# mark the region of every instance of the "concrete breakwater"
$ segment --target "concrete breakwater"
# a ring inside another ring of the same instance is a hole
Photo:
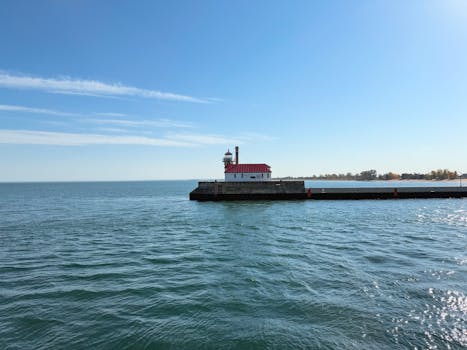
[[[272,199],[276,200],[285,199],[302,199],[306,198],[306,194],[304,185],[304,181],[266,181],[264,182],[199,182],[198,187],[190,193],[190,200],[239,200],[262,199]]]
[[[303,200],[307,199],[316,200],[347,200],[370,199],[397,199],[420,198],[460,198],[467,197],[467,187],[406,187],[392,188],[388,187],[362,188],[305,188],[304,181],[266,181],[264,182],[199,182],[198,187],[190,193],[190,200],[207,201],[242,200]]]

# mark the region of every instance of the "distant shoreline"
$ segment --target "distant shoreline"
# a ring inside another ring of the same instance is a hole
[[[459,179],[447,179],[439,180],[435,179],[431,180],[419,179],[403,179],[385,180],[381,180],[377,179],[373,180],[366,180],[344,179],[314,179],[303,177],[290,178],[288,177],[284,177],[282,178],[274,178],[271,180],[282,181],[321,181],[344,182],[408,182],[406,183],[415,182],[413,183],[420,182],[459,182]],[[467,180],[463,178],[462,180]]]

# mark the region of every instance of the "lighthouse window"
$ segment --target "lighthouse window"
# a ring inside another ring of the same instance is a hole
[[[234,178],[236,178],[236,174],[234,174]]]
[[[241,176],[243,179],[244,175],[243,172]]]

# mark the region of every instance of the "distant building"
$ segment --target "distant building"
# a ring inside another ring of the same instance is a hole
[[[228,150],[225,154],[223,159],[224,165],[225,181],[233,182],[240,181],[271,181],[271,169],[269,165],[265,164],[239,164],[239,146],[234,147],[236,151],[235,162],[232,158],[232,153]]]

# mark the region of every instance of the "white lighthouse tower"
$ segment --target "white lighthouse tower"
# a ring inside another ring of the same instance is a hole
[[[223,160],[225,170],[229,164],[232,164],[232,154],[229,149],[225,154]]]

